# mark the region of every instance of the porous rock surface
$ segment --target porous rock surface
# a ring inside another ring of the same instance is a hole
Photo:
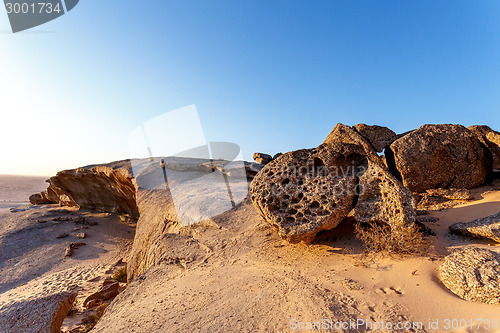
[[[475,125],[467,128],[474,133],[481,142],[488,148],[492,155],[493,163],[493,168],[500,171],[500,133],[494,130],[487,126],[483,125]]]
[[[355,218],[362,222],[378,222],[387,223],[392,227],[410,224],[415,221],[414,203],[411,194],[385,167],[369,143],[349,126],[338,124],[321,145],[315,149],[302,150],[286,153],[279,159],[268,164],[252,181],[250,188],[252,202],[264,220],[276,229],[281,237],[291,242],[312,242],[319,231],[334,229],[355,207]]]
[[[370,143],[377,152],[381,152],[388,146],[397,139],[397,134],[388,128],[376,125],[367,125],[362,123],[356,125],[352,127]]]
[[[424,125],[418,129],[402,137],[391,144],[389,152],[386,156],[391,170],[400,176],[404,185],[414,192],[423,192],[428,189],[439,188],[471,188],[481,185],[492,172],[491,160],[487,151],[472,132],[460,125],[443,124],[441,125]]]
[[[500,305],[500,254],[489,250],[476,248],[469,248],[459,250],[446,257],[444,262],[439,269],[439,276],[441,281],[448,289],[461,298],[466,300],[483,303]]]
[[[3,332],[46,333],[59,333],[62,323],[69,312],[77,295],[76,293],[68,292],[59,292],[61,293],[52,294],[45,297],[30,300],[20,301],[10,305],[5,308],[0,309],[0,321]]]
[[[322,145],[317,149],[301,150],[285,153],[280,159],[267,165],[253,180],[250,188],[251,198],[258,212],[269,224],[277,229],[280,236],[291,242],[312,242],[318,232],[335,228],[353,208],[357,190],[358,168],[363,162],[363,150],[354,145],[337,145]]]
[[[500,243],[500,212],[497,214],[483,218],[477,219],[473,221],[466,223],[456,223],[449,226],[449,230],[453,233],[479,238],[485,238],[493,240],[498,243]]]

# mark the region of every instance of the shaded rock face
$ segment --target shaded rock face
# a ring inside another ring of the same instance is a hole
[[[481,185],[492,172],[491,161],[488,154],[474,134],[461,125],[425,125],[390,144],[390,150],[386,156],[391,170],[401,177],[402,183],[414,192],[423,192],[428,189],[441,188],[471,188]]]
[[[378,126],[376,125],[372,126],[364,124],[359,124],[352,127],[358,132],[358,133],[368,141],[377,152],[381,152],[388,146],[397,139],[396,133],[386,127]]]
[[[30,197],[30,201],[34,204],[47,203],[58,203],[63,206],[76,206],[81,208],[123,214],[128,214],[134,217],[138,217],[138,211],[135,198],[135,187],[130,170],[130,164],[127,160],[108,164],[93,166],[58,172],[56,176],[50,178],[48,189],[40,194],[36,194]]]
[[[2,332],[48,333],[59,333],[64,319],[68,314],[77,295],[76,293],[62,292],[61,293],[53,294],[42,298],[17,302],[5,308],[0,309],[0,321],[2,328],[7,330]]]
[[[446,257],[444,262],[439,269],[439,276],[442,282],[448,289],[461,298],[466,300],[483,303],[500,305],[500,254],[484,249],[469,248],[457,251]]]
[[[362,222],[383,222],[395,227],[415,222],[414,202],[411,194],[395,177],[390,174],[369,143],[351,128],[342,124],[338,124],[323,143],[315,149],[301,150],[287,153],[267,165],[252,181],[250,191],[252,202],[264,220],[276,229],[281,237],[291,242],[312,242],[319,231],[334,229],[355,207],[355,218]]]
[[[487,217],[478,219],[467,223],[456,223],[449,226],[449,230],[453,233],[479,238],[484,238],[493,240],[498,243],[500,243],[500,213]]]
[[[496,170],[500,170],[500,133],[491,129],[490,127],[482,125],[475,125],[467,128],[474,133],[484,146],[488,148],[492,155],[493,163],[493,168]]]

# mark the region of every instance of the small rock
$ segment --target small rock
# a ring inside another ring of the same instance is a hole
[[[276,153],[273,157],[273,161],[274,160],[283,155],[283,153],[282,152],[278,152],[280,153]]]
[[[485,249],[471,248],[459,250],[446,257],[444,262],[439,269],[439,277],[443,283],[448,289],[461,298],[466,300],[483,303],[500,305],[500,254]]]
[[[92,221],[88,223],[90,227],[91,226],[94,226],[98,224],[97,222],[93,221]]]
[[[45,223],[48,221],[44,220],[36,220],[38,224],[39,223]]]
[[[57,217],[52,220],[54,221],[68,221],[72,219],[69,217]]]
[[[81,239],[84,239],[86,236],[87,235],[83,232],[79,233],[76,235],[76,236]]]
[[[266,164],[272,161],[273,159],[274,158],[270,155],[262,153],[254,153],[253,155],[253,159],[258,163],[262,164]]]
[[[58,237],[58,239],[67,237],[70,235],[67,233],[63,233],[56,236],[57,239]]]
[[[71,245],[72,244],[68,244],[67,246],[66,244],[65,251],[65,255],[63,256],[67,257],[71,256],[73,253],[73,249]]]
[[[431,216],[417,216],[416,219],[417,222],[427,223],[431,223],[439,221],[439,218]]]
[[[456,223],[449,226],[449,229],[452,233],[479,238],[487,238],[495,241],[500,243],[500,212],[488,217],[477,219],[473,221],[466,223]]]
[[[85,217],[79,217],[73,220],[74,223],[82,223],[82,224],[86,223],[86,221]]]
[[[120,293],[120,287],[118,282],[113,283],[104,285],[99,291],[89,296],[85,299],[83,304],[86,308],[90,308],[95,306],[105,301],[115,297]]]

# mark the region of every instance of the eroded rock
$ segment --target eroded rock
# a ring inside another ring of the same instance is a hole
[[[358,124],[353,127],[358,133],[368,141],[377,152],[381,152],[388,146],[397,139],[397,134],[388,128],[376,125],[368,125],[361,123],[363,124]]]
[[[500,243],[500,212],[497,214],[483,218],[477,219],[473,221],[466,223],[456,223],[449,226],[449,230],[453,233],[479,238],[485,238],[493,240],[496,242]]]
[[[355,209],[355,219],[359,222],[381,222],[389,225],[393,231],[398,230],[401,226],[406,226],[416,221],[416,207],[411,192],[406,188],[385,168],[380,165],[375,161],[369,160],[368,170],[361,176],[359,182],[360,194]]]
[[[492,172],[491,161],[486,150],[472,132],[460,125],[442,124],[444,125],[425,125],[393,142],[390,147],[390,151],[386,155],[391,170],[400,176],[404,185],[414,192],[423,192],[428,189],[441,188],[471,188],[481,185]]]
[[[252,202],[265,221],[277,229],[280,236],[291,242],[312,242],[319,231],[334,229],[355,207],[355,218],[361,222],[379,222],[386,223],[393,227],[411,224],[415,221],[414,203],[411,194],[386,168],[370,144],[359,134],[347,125],[337,124],[321,146],[314,149],[302,150],[286,153],[277,160],[270,163],[258,174],[251,184],[250,189]]]
[[[253,156],[253,158],[257,163],[262,164],[266,164],[272,161],[273,159],[274,158],[270,155],[262,153],[254,153]]]
[[[2,332],[20,332],[57,333],[59,332],[64,319],[68,314],[77,295],[76,293],[68,292],[62,292],[53,294],[40,298],[22,301],[17,302],[4,308],[0,309],[0,320]]]
[[[83,305],[87,308],[91,308],[103,303],[103,302],[111,299],[117,296],[120,292],[120,286],[118,282],[110,282],[112,283],[107,283],[98,291],[88,296],[84,301]]]
[[[31,196],[30,200],[33,204],[42,203],[58,203],[62,206],[74,206],[82,208],[121,214],[129,214],[134,217],[138,217],[138,212],[135,199],[135,188],[131,171],[130,161],[126,160],[100,165],[93,165],[76,169],[58,172],[56,176],[50,178],[49,182],[50,184],[46,191]]]
[[[439,269],[439,276],[442,282],[448,289],[461,298],[466,300],[483,303],[500,305],[500,254],[485,249],[471,248],[458,250],[446,257],[444,262]]]
[[[319,231],[332,229],[338,225],[354,206],[359,168],[365,159],[363,150],[358,146],[350,144],[321,145],[316,149],[300,150],[286,153],[276,160],[266,165],[251,183],[250,192],[252,201],[263,219],[276,229],[281,237],[291,242],[312,242]]]

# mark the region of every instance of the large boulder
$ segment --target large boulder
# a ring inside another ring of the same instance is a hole
[[[358,124],[353,127],[358,133],[368,141],[377,152],[381,152],[388,146],[397,139],[397,134],[388,128],[376,125],[368,125],[361,123],[363,124]]]
[[[281,237],[291,242],[312,242],[319,231],[332,229],[337,226],[354,207],[360,168],[366,161],[363,150],[358,146],[350,144],[323,145],[315,149],[300,150],[286,153],[277,160],[270,163],[255,177],[250,186],[251,199],[263,219],[276,229]]]
[[[486,249],[470,248],[458,250],[446,257],[444,262],[439,269],[439,277],[444,285],[455,294],[461,298],[466,300],[483,303],[500,305],[500,254]]]
[[[334,229],[354,207],[356,219],[361,222],[379,222],[386,223],[393,227],[411,224],[415,221],[414,203],[411,194],[386,168],[370,144],[349,126],[338,124],[321,145],[314,149],[300,150],[287,153],[264,167],[251,183],[250,190],[252,202],[264,220],[276,229],[281,237],[291,242],[312,242],[319,231]]]
[[[390,169],[400,177],[404,185],[414,192],[423,192],[428,189],[439,188],[471,188],[481,185],[492,172],[491,160],[487,151],[472,132],[460,125],[443,124],[441,125],[425,125],[393,142],[386,152],[386,156]]]
[[[62,323],[68,314],[77,295],[76,293],[68,292],[61,292],[59,293],[51,294],[41,298],[31,299],[17,302],[0,309],[0,331],[5,332],[45,333],[59,333]]]
[[[472,237],[481,238],[485,238],[493,240],[498,243],[500,243],[500,213],[483,218],[477,219],[473,221],[466,223],[456,223],[449,226],[449,230],[453,233],[459,234]]]
[[[492,155],[493,163],[493,168],[500,171],[500,133],[491,129],[490,127],[482,125],[475,125],[467,128],[474,133],[481,142],[488,148]]]

